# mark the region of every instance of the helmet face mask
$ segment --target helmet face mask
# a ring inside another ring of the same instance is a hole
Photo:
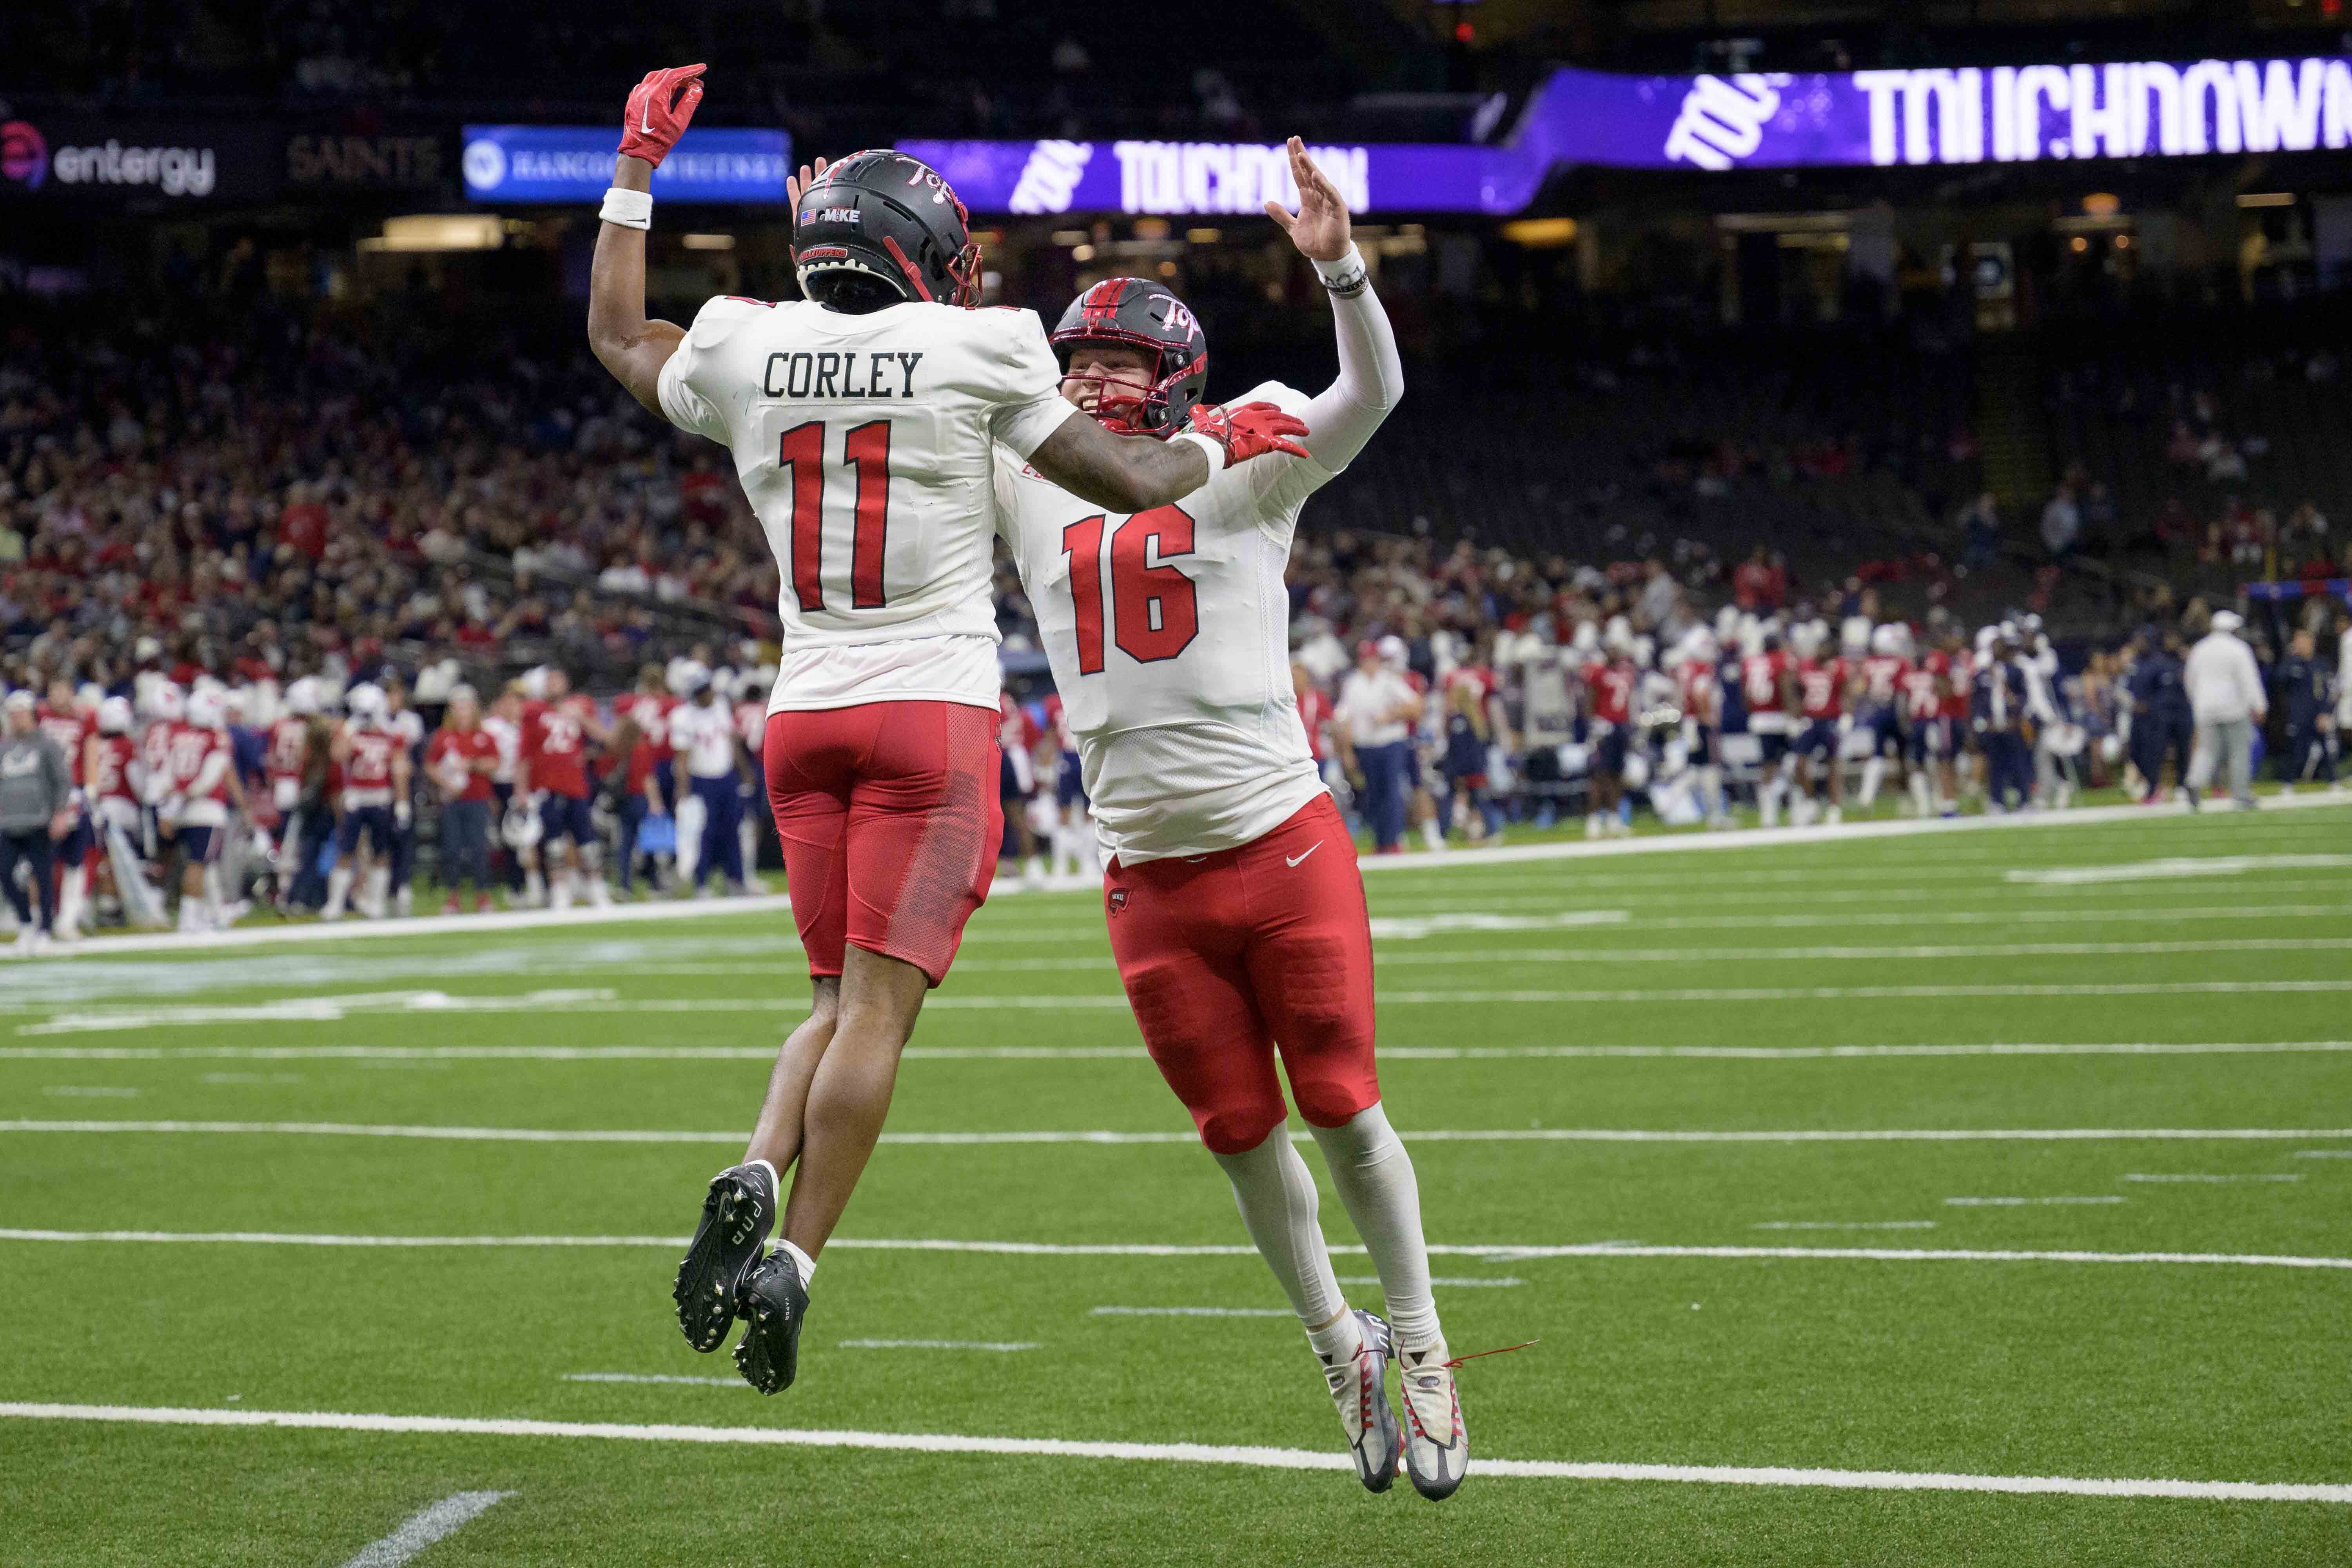
[[[897,152],[868,150],[841,159],[803,194],[794,216],[793,257],[796,275],[805,297],[832,308],[860,311],[904,301],[938,302],[968,309],[977,307],[982,292],[980,247],[969,237],[969,212],[942,177],[918,160]]]
[[[1115,433],[1166,437],[1183,428],[1205,387],[1207,363],[1205,336],[1188,307],[1164,288],[1141,279],[1119,278],[1094,285],[1068,306],[1049,339],[1064,366],[1066,395],[1073,380],[1093,385],[1092,405],[1075,399],[1092,416]],[[1142,384],[1103,374],[1072,374],[1078,354],[1087,344],[1112,344],[1139,352],[1148,366]]]

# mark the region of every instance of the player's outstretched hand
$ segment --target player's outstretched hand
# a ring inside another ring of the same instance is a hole
[[[1294,135],[1287,142],[1288,160],[1300,199],[1299,211],[1294,216],[1273,199],[1265,203],[1265,213],[1289,235],[1298,250],[1310,260],[1323,262],[1337,261],[1347,255],[1350,243],[1350,222],[1345,200],[1332,182],[1307,154],[1301,139]]]
[[[796,212],[800,197],[824,177],[829,166],[827,160],[820,155],[814,159],[814,165],[803,164],[796,176],[787,176],[788,205]]]
[[[1191,414],[1192,429],[1219,442],[1224,447],[1228,467],[1276,451],[1304,458],[1309,455],[1294,438],[1309,433],[1307,424],[1272,403],[1260,401],[1228,408],[1222,405],[1197,405]]]
[[[621,155],[638,157],[657,167],[687,129],[703,95],[705,64],[662,68],[647,73],[628,96],[625,111],[624,136],[618,151]]]

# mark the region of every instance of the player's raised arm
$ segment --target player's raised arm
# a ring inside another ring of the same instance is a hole
[[[644,407],[659,414],[659,374],[684,334],[675,323],[648,320],[645,313],[645,234],[651,225],[651,174],[686,130],[703,94],[702,64],[648,72],[629,96],[612,189],[607,193],[593,261],[587,329],[592,349],[600,362]]]
[[[1300,195],[1300,209],[1294,215],[1272,200],[1265,208],[1313,265],[1331,299],[1338,344],[1339,375],[1331,386],[1311,401],[1306,415],[1310,432],[1302,438],[1308,454],[1326,469],[1336,472],[1352,460],[1400,399],[1403,391],[1402,363],[1389,320],[1369,281],[1368,270],[1351,238],[1351,226],[1344,196],[1307,153],[1300,139],[1293,136],[1286,144],[1292,174]]]
[[[1201,487],[1217,470],[1274,451],[1307,455],[1293,437],[1305,437],[1309,426],[1265,402],[1231,408],[1196,408],[1189,429],[1164,442],[1147,436],[1114,436],[1091,418],[1067,418],[1031,453],[1030,465],[1052,482],[1089,502],[1130,514],[1173,502]]]

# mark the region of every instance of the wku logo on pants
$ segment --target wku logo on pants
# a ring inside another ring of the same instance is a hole
[[[1108,897],[1108,912],[1114,916],[1127,909],[1129,895],[1127,889],[1111,889]]]

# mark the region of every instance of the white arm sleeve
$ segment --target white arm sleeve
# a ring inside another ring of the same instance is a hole
[[[1391,324],[1375,291],[1368,284],[1353,297],[1331,296],[1338,350],[1339,375],[1332,384],[1310,402],[1303,416],[1309,432],[1300,440],[1320,467],[1334,475],[1346,468],[1400,400],[1403,388],[1402,363]],[[1352,249],[1340,262],[1318,265],[1318,271],[1332,277],[1362,266]]]

